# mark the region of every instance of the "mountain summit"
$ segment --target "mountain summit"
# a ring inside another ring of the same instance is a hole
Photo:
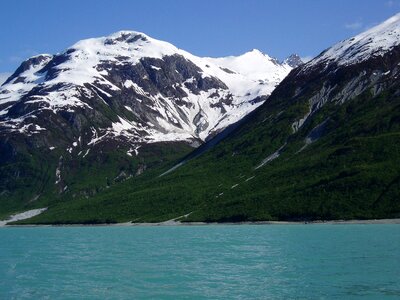
[[[154,39],[140,32],[128,31],[121,31],[106,37],[89,39],[80,41],[60,54],[35,56],[25,61],[3,85],[0,91],[1,99],[0,106],[1,124],[10,131],[19,131],[36,132],[33,128],[37,125],[47,130],[45,123],[41,123],[39,115],[44,111],[56,114],[63,111],[87,116],[94,111],[96,115],[105,115],[105,110],[112,111],[113,117],[107,117],[108,121],[90,117],[91,121],[99,121],[95,130],[105,137],[125,135],[137,142],[148,142],[204,139],[238,120],[264,102],[267,97],[291,69],[290,65],[277,63],[273,59],[257,50],[249,52],[237,57],[217,58],[201,58],[179,49],[169,43]],[[27,126],[26,117],[35,119],[31,126]],[[85,123],[81,117],[81,126]]]
[[[292,54],[284,60],[284,64],[286,64],[293,68],[295,68],[303,64],[304,63],[300,57],[296,54]]]

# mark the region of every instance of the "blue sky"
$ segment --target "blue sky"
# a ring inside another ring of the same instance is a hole
[[[71,0],[67,1],[51,0],[33,1],[29,0],[1,1],[0,34],[0,73],[13,72],[23,59],[39,53],[57,53],[81,39],[106,35],[119,30],[133,30],[142,31],[155,38],[168,41],[181,48],[200,56],[218,56],[237,55],[256,48],[272,56],[282,59],[294,52],[303,57],[315,55],[338,41],[356,34],[384,20],[400,11],[400,0],[333,0],[329,1],[317,0],[185,0],[148,0],[144,1],[122,0]]]

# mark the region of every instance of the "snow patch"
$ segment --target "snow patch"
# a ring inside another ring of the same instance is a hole
[[[137,156],[139,153],[138,149],[142,146],[139,145],[137,146],[132,148],[132,147],[127,151],[127,155],[132,157],[134,152],[135,156]]]
[[[253,176],[248,178],[244,181],[247,182],[255,178],[255,176]]]
[[[11,215],[8,219],[4,220],[0,220],[0,227],[3,226],[7,225],[8,223],[17,221],[31,218],[38,215],[47,210],[47,208],[39,208],[41,209],[36,209],[30,210],[20,213],[13,215]]]
[[[125,108],[126,109],[131,112],[133,113],[132,107],[131,109],[129,106],[124,106]]]
[[[280,156],[281,151],[286,145],[286,143],[282,146],[276,151],[270,155],[265,158],[259,165],[254,168],[257,169],[258,169],[262,167],[268,163],[274,160]]]
[[[88,154],[90,150],[91,149],[87,149],[84,155],[83,156],[84,159]]]
[[[151,65],[150,67],[153,69],[158,70],[162,70],[160,69],[162,68]]]

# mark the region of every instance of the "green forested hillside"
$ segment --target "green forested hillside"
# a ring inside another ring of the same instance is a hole
[[[372,76],[383,67],[392,69],[392,74],[396,74],[399,51],[395,50],[390,55],[350,67],[315,69],[311,72],[303,72],[301,67],[292,72],[280,85],[265,104],[249,116],[247,121],[216,146],[164,176],[158,176],[175,164],[157,168],[116,185],[92,197],[77,197],[54,204],[43,214],[24,223],[96,223],[133,221],[138,222],[155,222],[177,218],[182,221],[214,221],[309,220],[383,218],[400,217],[400,88],[397,76],[383,76],[383,70],[378,78]],[[349,89],[349,84],[354,85],[357,93]],[[305,123],[298,122],[304,118]]]

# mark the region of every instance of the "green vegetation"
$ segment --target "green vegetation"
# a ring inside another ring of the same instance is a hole
[[[18,223],[106,223],[131,221],[138,222],[158,222],[188,214],[179,221],[208,221],[310,220],[384,218],[400,216],[400,99],[394,87],[374,97],[370,91],[340,105],[330,102],[308,119],[298,132],[293,133],[292,124],[307,113],[310,94],[306,93],[294,102],[290,93],[276,93],[281,96],[269,101],[252,115],[251,119],[213,149],[190,161],[173,172],[161,177],[159,175],[178,162],[178,155],[165,164],[158,164],[141,175],[111,186],[107,189],[90,197],[77,194],[73,197],[64,197],[60,202],[52,202],[48,211],[34,218]],[[305,146],[305,139],[315,127],[325,122],[318,139]],[[84,183],[99,170],[88,166],[80,174]],[[280,156],[259,168],[255,169],[263,160],[283,146]],[[93,183],[101,180],[92,178]]]
[[[105,192],[109,188],[130,178],[135,181],[138,175],[144,170],[150,171],[154,168],[159,168],[189,153],[193,148],[184,143],[155,143],[141,146],[138,157],[134,153],[131,157],[126,154],[129,148],[113,149],[92,149],[84,158],[83,155],[78,156],[55,150],[44,153],[38,152],[27,152],[16,159],[16,163],[1,165],[0,172],[1,177],[10,179],[1,181],[2,195],[0,195],[0,219],[4,219],[12,213],[25,211],[31,209],[52,206],[72,202],[76,199],[89,199],[99,193]],[[55,185],[57,167],[61,172],[61,182]]]

